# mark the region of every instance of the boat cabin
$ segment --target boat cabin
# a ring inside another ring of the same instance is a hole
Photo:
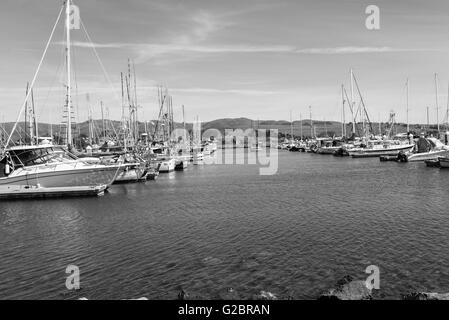
[[[71,161],[78,159],[75,156],[67,152],[61,147],[50,145],[39,145],[37,146],[20,146],[8,148],[5,152],[4,156],[0,161],[0,176],[6,176],[9,174],[9,170],[13,170],[18,168],[56,162]]]

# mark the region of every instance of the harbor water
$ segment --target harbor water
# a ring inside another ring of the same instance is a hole
[[[371,264],[380,268],[380,297],[396,299],[411,291],[449,292],[449,214],[447,209],[449,198],[449,171],[426,167],[423,163],[382,163],[377,159],[354,159],[303,153],[279,151],[279,166],[277,175],[261,176],[257,165],[190,165],[186,171],[161,174],[157,181],[112,186],[104,197],[0,202],[0,299],[126,299],[144,297],[151,299],[175,299],[182,288],[192,297],[209,299],[222,298],[251,298],[263,291],[268,291],[282,299],[314,299],[347,274],[364,281],[368,277],[364,270]],[[67,265],[77,265],[80,270],[81,290],[70,291],[65,286]]]

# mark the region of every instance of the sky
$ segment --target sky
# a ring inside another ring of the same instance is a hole
[[[314,119],[340,121],[342,112],[341,84],[349,90],[349,70],[353,69],[372,121],[387,121],[390,111],[395,111],[397,121],[406,122],[406,79],[409,78],[409,119],[411,123],[426,123],[426,108],[430,107],[430,121],[435,124],[437,111],[434,73],[438,74],[439,121],[443,123],[448,102],[449,63],[449,43],[446,39],[449,29],[449,21],[446,17],[449,6],[448,0],[376,0],[275,0],[77,0],[73,3],[80,8],[81,19],[97,51],[101,64],[83,30],[72,30],[73,78],[74,103],[78,121],[86,121],[90,107],[95,118],[101,118],[100,100],[105,107],[105,114],[113,119],[121,119],[120,72],[126,72],[128,57],[135,65],[140,120],[156,119],[158,114],[157,86],[166,86],[173,97],[175,120],[182,121],[181,105],[185,106],[186,121],[191,122],[197,115],[203,121],[225,118],[245,117],[262,120],[290,120],[290,111],[294,119],[309,118],[309,105]],[[63,2],[59,0],[2,0],[0,6],[0,121],[14,121],[24,100],[26,84],[32,79]],[[39,121],[61,123],[66,81],[64,75],[64,29],[62,19],[57,28],[34,87],[35,104]],[[368,30],[364,24],[367,17],[365,10],[368,5],[377,5],[380,10],[380,30]],[[350,110],[345,110],[347,122]]]

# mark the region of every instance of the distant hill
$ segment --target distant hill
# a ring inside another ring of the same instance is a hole
[[[289,121],[281,120],[254,120],[247,118],[223,118],[201,123],[202,131],[209,129],[218,129],[223,135],[226,129],[240,129],[245,130],[249,128],[260,129],[277,129],[281,135],[290,135],[291,129],[295,137],[312,135],[310,119],[305,119],[301,121],[294,121],[292,125]],[[319,136],[341,136],[342,128],[341,122],[312,120],[314,135]],[[61,126],[58,124],[39,123],[39,136],[49,136],[52,131],[54,137],[62,136]],[[119,131],[121,124],[119,121],[111,120],[105,120],[105,130],[110,133]],[[87,136],[89,129],[89,123],[86,121],[81,123],[77,124],[77,129],[73,131],[74,136],[80,135]],[[144,132],[146,126],[148,132],[153,133],[156,120],[144,122],[140,122],[139,125],[140,132]],[[16,141],[24,136],[24,122],[18,124],[16,132],[12,141]],[[3,137],[12,130],[14,123],[8,122],[1,125]],[[94,120],[94,126],[97,132],[101,133],[103,129],[103,124],[102,120]],[[410,126],[412,131],[418,132],[424,130],[427,126],[416,124]],[[396,124],[396,133],[406,132],[406,124]],[[379,131],[379,123],[372,123],[373,130],[377,135]],[[186,123],[186,129],[191,131],[193,127],[193,123]],[[387,123],[381,123],[382,132],[387,131]],[[352,124],[346,124],[347,132],[351,132]],[[175,128],[182,128],[182,123],[175,123]],[[436,130],[436,125],[431,125],[430,130]]]

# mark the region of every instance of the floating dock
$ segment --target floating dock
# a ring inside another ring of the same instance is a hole
[[[6,185],[4,186],[0,186],[0,199],[24,199],[47,198],[75,197],[82,196],[102,196],[107,188],[107,185],[93,186],[83,186],[61,187],[53,187],[49,188],[38,186],[16,185]]]

